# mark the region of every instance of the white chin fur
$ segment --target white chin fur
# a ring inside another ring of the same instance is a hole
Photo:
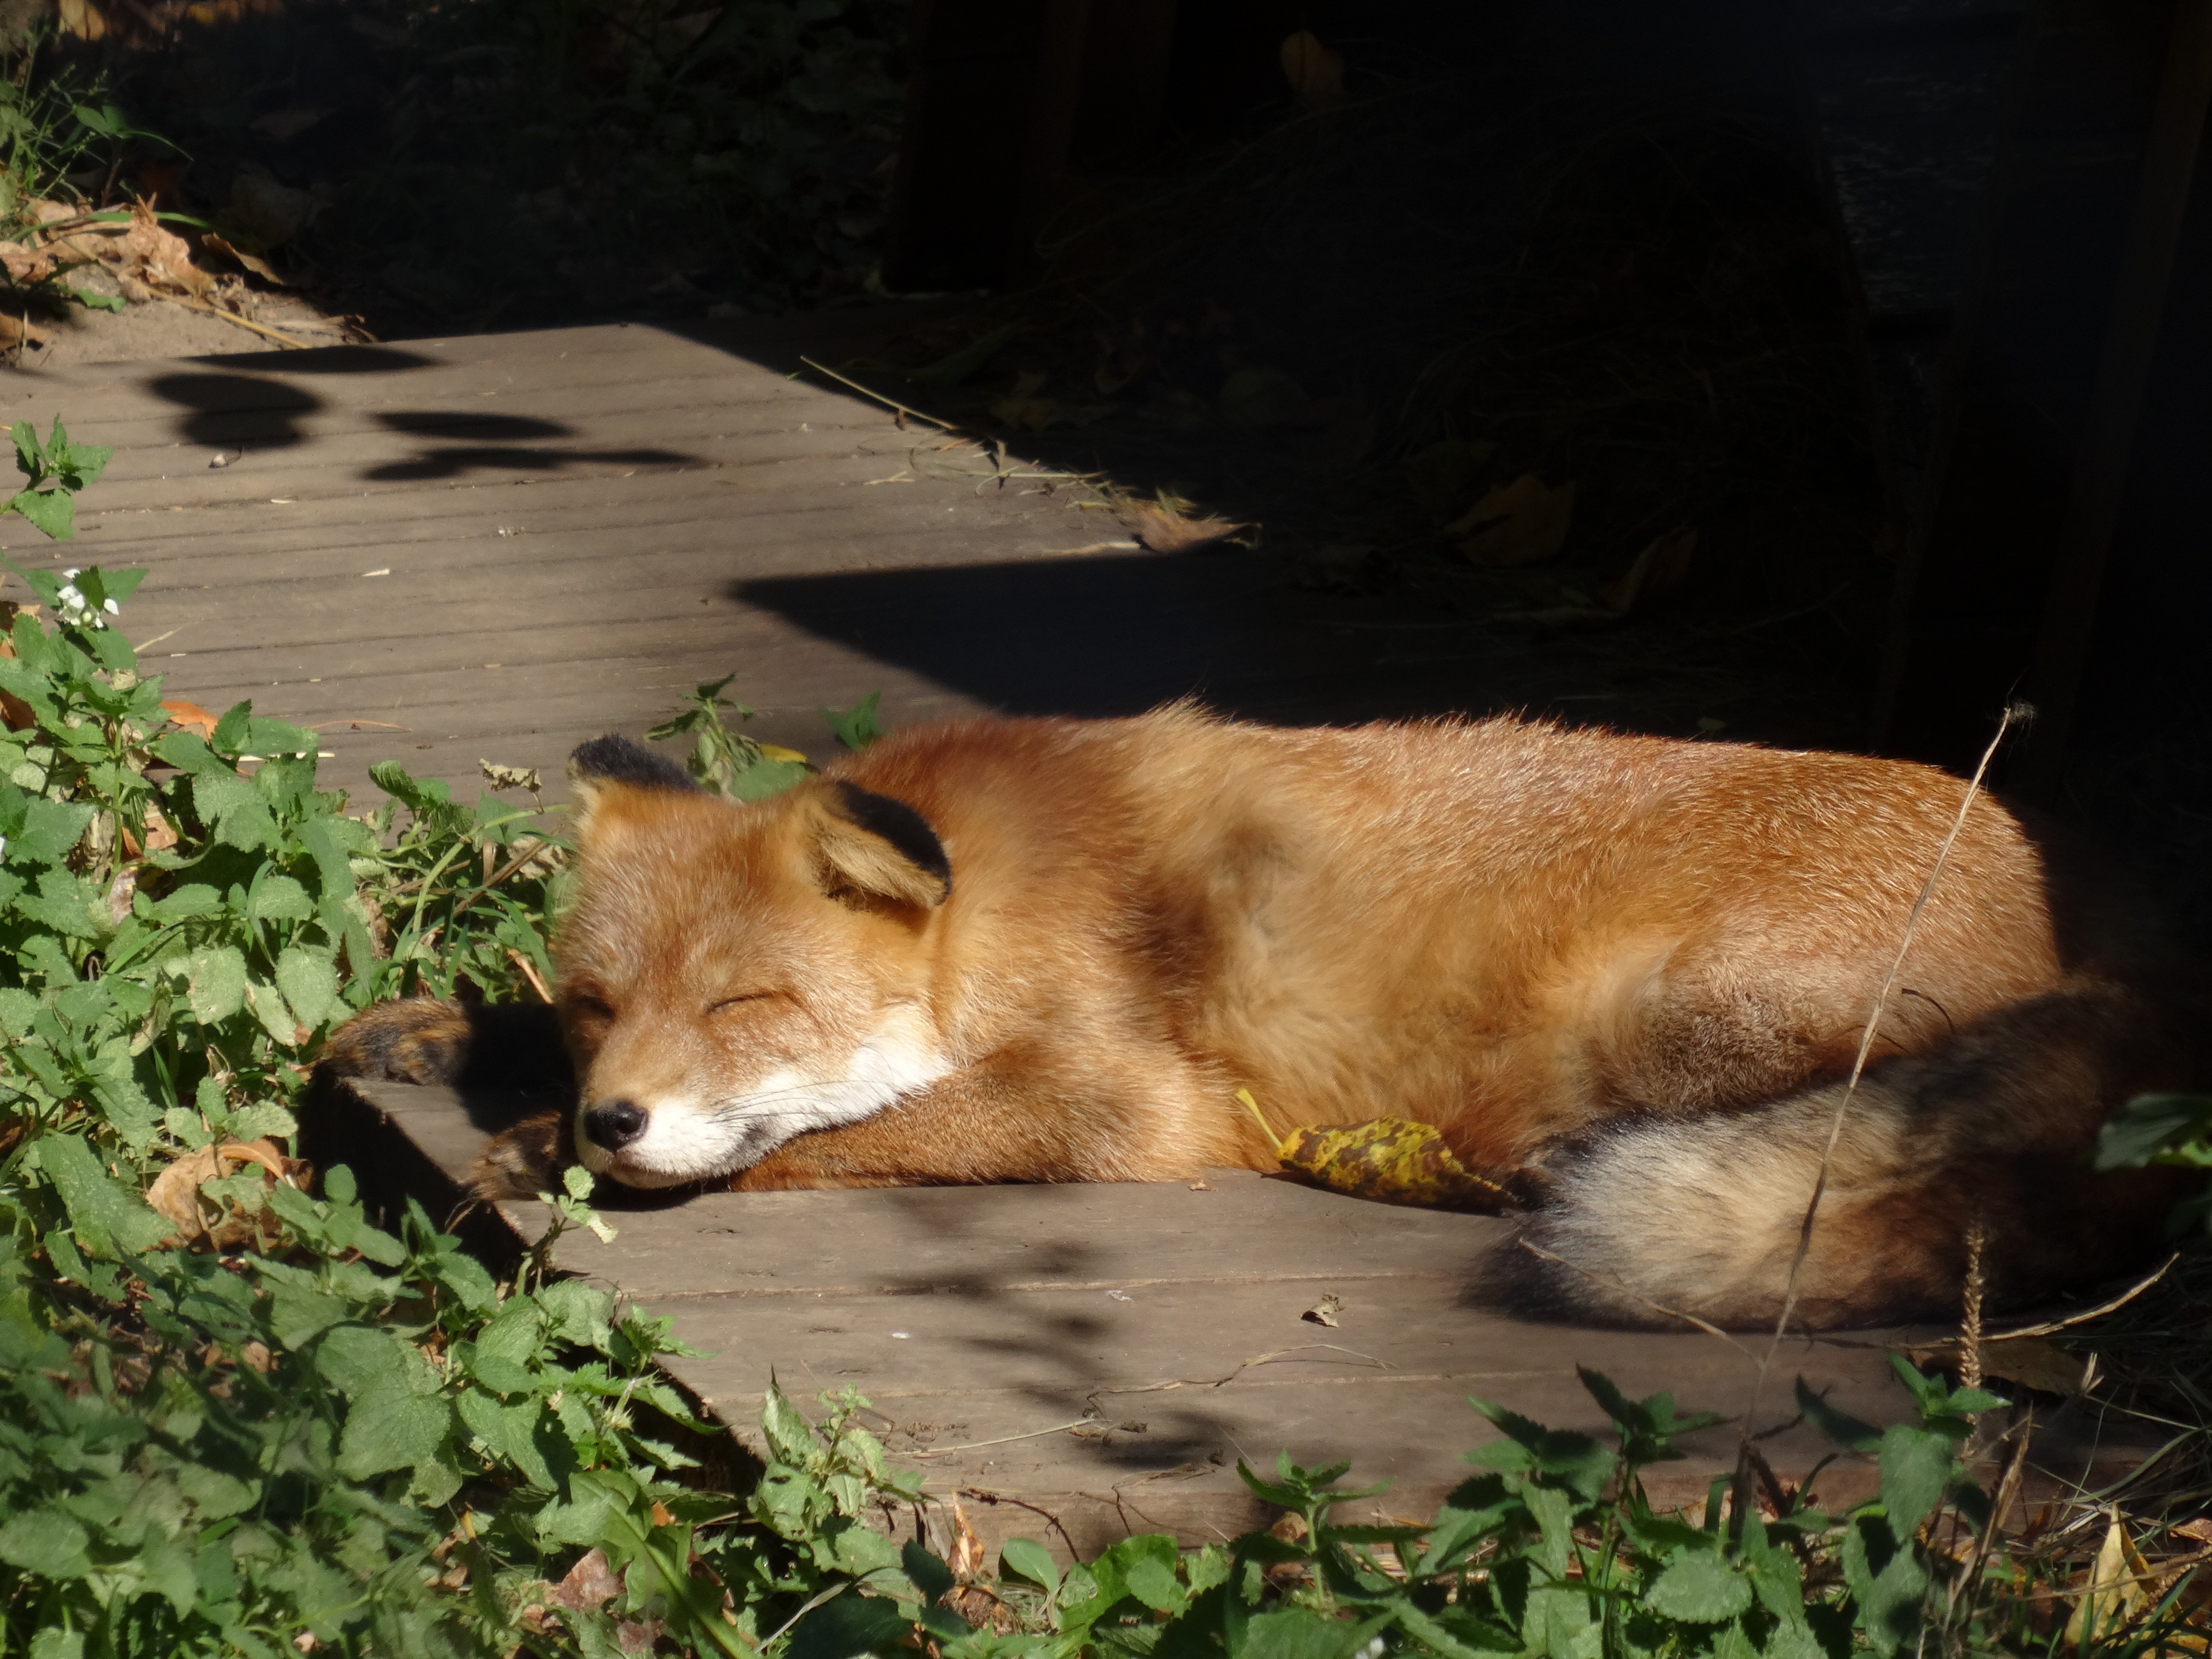
[[[859,1122],[944,1077],[951,1069],[927,1036],[927,1019],[915,1008],[896,1008],[849,1059],[842,1077],[814,1079],[791,1067],[762,1079],[744,1093],[708,1103],[686,1096],[639,1102],[647,1111],[647,1129],[638,1139],[615,1153],[596,1146],[580,1132],[577,1138],[580,1160],[588,1170],[630,1187],[659,1189],[742,1171],[799,1134]]]

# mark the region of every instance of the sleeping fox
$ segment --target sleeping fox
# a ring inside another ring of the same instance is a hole
[[[752,1189],[980,1182],[1155,1181],[1276,1161],[1237,1091],[1249,1090],[1278,1128],[1404,1115],[1436,1125],[1459,1160],[1528,1210],[1522,1237],[1488,1276],[1523,1309],[1620,1322],[1772,1321],[1863,1031],[1966,786],[1929,767],[1861,757],[1617,735],[1505,720],[1290,731],[1229,722],[1179,705],[1134,720],[979,720],[902,731],[773,800],[733,805],[627,739],[603,737],[576,750],[575,900],[561,927],[556,1004],[577,1104],[495,1148],[484,1189],[530,1192],[566,1147],[597,1176],[640,1188],[708,1183]],[[1799,1315],[1814,1328],[1956,1309],[1971,1221],[1984,1227],[1993,1293],[2015,1300],[2117,1272],[2151,1245],[2171,1195],[2166,1170],[2094,1177],[2083,1160],[2107,1112],[2135,1091],[2194,1082],[2193,1028],[2109,908],[2001,805],[1980,797],[1967,813],[1879,1018],[1871,1061],[1844,1115],[1800,1288]],[[334,1035],[323,1059],[331,1071],[419,1081],[495,1080],[507,1061],[486,1046],[518,1014],[416,1000],[374,1007]]]

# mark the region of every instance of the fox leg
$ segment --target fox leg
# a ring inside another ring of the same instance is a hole
[[[1273,1167],[1256,1160],[1231,1106],[1215,1096],[1185,1063],[1170,1057],[1109,1068],[1039,1060],[1033,1055],[1004,1053],[951,1075],[856,1124],[799,1135],[730,1180],[735,1190],[760,1190],[1029,1182],[1066,1182],[1162,1180],[1192,1176],[1215,1165]]]
[[[481,1004],[411,997],[378,1004],[351,1018],[332,1033],[315,1056],[315,1069],[323,1075],[398,1081],[423,1085],[574,1096],[574,1079],[554,1007],[544,1004]]]

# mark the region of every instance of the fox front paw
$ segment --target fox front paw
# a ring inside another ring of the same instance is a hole
[[[316,1068],[335,1076],[389,1080],[429,1086],[449,1085],[459,1079],[469,1061],[472,1030],[465,1006],[454,1001],[416,998],[377,1004],[354,1017],[330,1036],[316,1055]]]
[[[477,1198],[489,1201],[532,1198],[543,1192],[560,1192],[562,1171],[574,1160],[567,1133],[570,1115],[564,1111],[545,1111],[524,1119],[497,1133],[471,1169],[469,1186]]]

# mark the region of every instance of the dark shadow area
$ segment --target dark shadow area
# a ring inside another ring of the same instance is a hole
[[[1811,697],[1759,699],[1762,655],[1747,652],[1732,670],[1681,666],[1675,641],[1646,629],[1562,639],[1539,623],[1486,619],[1423,593],[1345,594],[1302,583],[1285,562],[1232,549],[758,580],[732,584],[731,597],[776,611],[819,636],[913,670],[1012,714],[1127,715],[1188,696],[1227,714],[1291,724],[1328,724],[1434,714],[1514,712],[1579,723],[1617,723],[1693,736],[1720,711],[1756,708],[1765,732],[1811,740],[1836,726],[1837,710]]]
[[[217,447],[281,448],[305,441],[300,421],[325,406],[325,400],[311,392],[271,380],[227,371],[166,374],[146,383],[148,389],[185,410],[176,428],[187,441]]]
[[[473,448],[443,447],[425,450],[410,459],[367,469],[360,476],[377,482],[417,481],[455,477],[473,471],[550,471],[583,464],[618,465],[630,466],[674,466],[692,459],[679,452],[653,448],[607,451],[488,446]]]
[[[176,429],[186,441],[222,450],[259,451],[295,447],[309,441],[305,418],[330,406],[327,399],[289,379],[298,373],[343,374],[402,371],[428,366],[436,360],[384,348],[346,347],[256,358],[264,373],[242,373],[228,359],[222,368],[161,374],[144,382],[147,389],[184,410]],[[374,422],[410,438],[453,441],[425,447],[408,459],[366,468],[357,476],[377,482],[419,481],[455,477],[476,471],[545,472],[588,464],[641,467],[682,465],[696,459],[679,451],[648,447],[614,450],[568,449],[518,443],[516,440],[572,438],[575,427],[532,416],[475,410],[375,410]]]

